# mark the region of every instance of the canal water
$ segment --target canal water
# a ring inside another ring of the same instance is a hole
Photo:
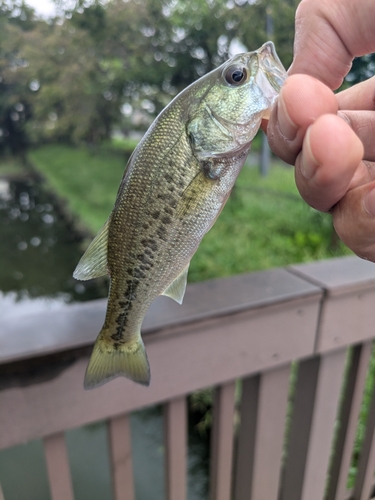
[[[62,204],[37,181],[30,178],[12,180],[0,177],[0,314],[5,311],[20,312],[52,309],[64,303],[89,300],[107,296],[108,284],[105,279],[88,282],[77,282],[72,277],[72,273],[82,253],[84,236],[77,231],[74,221],[66,212]],[[106,424],[99,423],[66,432],[67,443],[76,500],[112,500]],[[163,438],[163,423],[160,407],[155,407],[134,413],[131,418],[134,476],[137,500],[161,500],[165,499],[163,464],[164,457]],[[6,500],[50,500],[42,443],[38,440],[0,451],[0,482]],[[207,498],[208,434],[198,432],[197,424],[202,416],[191,409],[189,413],[189,467],[188,500],[202,500]]]

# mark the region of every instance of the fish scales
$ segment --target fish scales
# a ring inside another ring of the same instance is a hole
[[[156,119],[132,155],[120,185],[114,208],[107,222],[81,259],[74,274],[77,279],[88,279],[108,273],[110,277],[110,288],[105,322],[95,344],[85,377],[85,388],[95,387],[121,374],[146,386],[150,379],[149,365],[141,336],[141,324],[149,306],[158,295],[165,294],[182,303],[189,263],[204,235],[214,223],[228,197],[245,160],[253,138],[263,118],[269,111],[285,78],[285,71],[277,57],[273,45],[269,42],[257,51],[237,56],[191,85],[176,97]]]
[[[137,322],[131,325],[134,332],[139,331],[142,315],[147,309],[155,296],[163,292],[171,280],[175,276],[167,258],[170,245],[166,235],[166,226],[176,226],[177,222],[175,216],[178,199],[190,181],[186,172],[183,176],[177,172],[172,177],[169,166],[170,157],[173,153],[184,163],[190,161],[189,149],[180,145],[174,152],[168,151],[155,157],[145,143],[141,153],[131,167],[131,171],[124,179],[124,187],[119,194],[119,209],[114,211],[108,237],[120,242],[108,249],[108,265],[111,278],[110,302],[105,326],[110,327],[110,321],[117,321],[120,316],[124,322],[130,309],[139,313],[133,315]],[[130,298],[125,307],[118,303]],[[126,207],[121,203],[122,197],[128,200]],[[155,167],[150,175],[149,162]],[[125,268],[122,264],[125,259],[127,263]],[[138,169],[138,163],[143,167]],[[123,340],[126,335],[123,330]],[[122,239],[117,238],[121,233]],[[164,180],[167,174],[168,181]]]

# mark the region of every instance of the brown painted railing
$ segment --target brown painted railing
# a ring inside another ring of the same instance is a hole
[[[91,345],[102,323],[105,307],[103,300],[63,307],[59,310],[14,317],[10,315],[0,318],[0,449],[38,438],[43,439],[52,500],[69,500],[74,498],[64,434],[65,430],[104,419],[108,421],[115,500],[134,500],[129,414],[134,410],[158,403],[164,404],[166,493],[168,500],[186,500],[187,395],[200,388],[215,386],[210,471],[210,500],[368,500],[373,497],[375,462],[375,397],[372,398],[354,489],[347,492],[347,479],[375,328],[375,264],[351,257],[279,269],[188,286],[183,307],[164,297],[155,301],[146,318],[143,333],[152,369],[152,383],[148,389],[119,378],[97,390],[84,392],[82,383]],[[235,389],[237,379],[242,379],[242,393],[239,410],[240,424],[234,427]]]

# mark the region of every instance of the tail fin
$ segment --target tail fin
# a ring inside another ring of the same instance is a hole
[[[124,376],[138,383],[148,386],[150,382],[150,370],[146,352],[142,339],[140,338],[132,342],[127,343],[117,347],[106,342],[100,334],[94,346],[92,354],[85,374],[84,389],[92,389],[98,387],[111,380],[119,376]]]

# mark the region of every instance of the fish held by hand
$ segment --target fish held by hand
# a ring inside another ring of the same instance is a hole
[[[86,280],[109,274],[110,278],[109,300],[104,325],[95,343],[85,376],[85,388],[91,389],[121,375],[141,384],[150,385],[150,369],[141,335],[141,324],[149,306],[158,295],[167,295],[182,304],[190,261],[205,233],[211,228],[228,198],[237,177],[246,159],[252,140],[257,132],[263,118],[267,117],[286,77],[285,70],[279,60],[272,42],[267,42],[259,50],[237,55],[192,84],[174,98],[155,120],[131,156],[121,182],[114,207],[106,223],[90,245],[78,264],[74,274],[75,279]]]

